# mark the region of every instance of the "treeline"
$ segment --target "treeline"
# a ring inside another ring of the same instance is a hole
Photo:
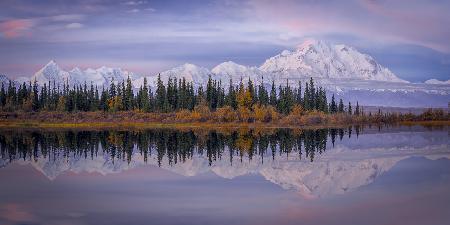
[[[111,82],[109,87],[99,87],[87,84],[72,86],[65,82],[62,87],[54,82],[45,83],[39,88],[37,82],[19,85],[17,88],[11,81],[7,88],[2,84],[0,92],[0,111],[15,111],[22,110],[28,112],[49,111],[72,112],[105,111],[111,112],[124,111],[156,112],[163,113],[185,110],[192,111],[197,108],[206,107],[211,111],[215,111],[219,108],[227,107],[233,110],[243,110],[254,111],[254,106],[263,107],[268,110],[287,115],[296,107],[306,111],[317,111],[327,113],[343,113],[359,115],[363,113],[358,103],[353,110],[350,102],[345,107],[342,98],[338,103],[333,95],[329,103],[325,90],[321,87],[316,87],[312,78],[304,84],[304,91],[301,82],[294,88],[288,84],[276,86],[273,81],[269,91],[262,84],[256,85],[249,79],[245,85],[241,79],[240,85],[234,86],[232,80],[227,90],[220,81],[214,80],[210,77],[205,88],[201,85],[195,90],[192,82],[187,82],[184,78],[179,80],[170,78],[165,85],[158,75],[156,89],[152,90],[148,85],[145,78],[142,86],[137,91],[133,90],[131,79],[120,82]]]

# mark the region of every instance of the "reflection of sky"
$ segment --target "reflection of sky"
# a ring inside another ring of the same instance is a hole
[[[435,1],[431,4],[427,1],[394,0],[376,1],[372,0],[350,1],[302,1],[288,0],[278,1],[256,0],[197,0],[193,1],[173,0],[95,0],[74,0],[69,2],[48,0],[36,1],[14,0],[2,0],[0,6],[0,73],[15,77],[19,75],[29,75],[53,58],[66,69],[75,65],[83,67],[118,66],[147,75],[187,62],[209,67],[224,61],[232,60],[242,64],[259,65],[266,59],[285,49],[293,49],[306,38],[312,37],[355,46],[364,52],[371,54],[381,63],[390,68],[402,78],[411,81],[422,81],[429,78],[447,79],[450,72],[450,34],[449,30],[450,20],[448,13],[450,6],[449,1]]]
[[[450,217],[447,212],[450,201],[450,162],[447,158],[434,161],[419,157],[403,160],[373,183],[348,194],[322,199],[305,199],[293,192],[285,191],[259,176],[249,175],[229,180],[220,178],[209,173],[194,177],[179,176],[156,167],[143,167],[117,174],[103,176],[66,174],[53,181],[47,179],[28,166],[13,165],[0,170],[0,176],[7,180],[0,187],[0,224],[166,224],[300,224],[340,224],[445,224],[450,222]]]

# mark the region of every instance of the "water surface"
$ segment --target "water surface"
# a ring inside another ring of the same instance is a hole
[[[414,127],[351,127],[344,129],[300,130],[285,129],[271,130],[253,130],[247,129],[220,131],[159,129],[136,131],[111,130],[107,131],[27,130],[0,130],[0,137],[0,224],[358,224],[450,224],[450,168],[449,127]]]

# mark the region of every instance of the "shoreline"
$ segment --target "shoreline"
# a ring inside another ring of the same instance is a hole
[[[135,129],[156,129],[160,128],[175,129],[281,129],[285,128],[292,129],[312,129],[335,128],[345,128],[349,126],[361,125],[362,126],[393,125],[414,126],[418,125],[423,126],[450,126],[450,120],[426,121],[402,121],[388,122],[354,121],[344,123],[340,122],[324,122],[313,124],[288,124],[276,122],[217,122],[213,121],[197,122],[193,122],[173,121],[169,122],[153,121],[133,121],[125,118],[120,120],[105,121],[99,120],[81,120],[78,122],[74,119],[62,119],[46,121],[39,119],[34,119],[12,118],[10,119],[0,118],[0,129],[84,129],[82,130],[126,129],[130,130]]]

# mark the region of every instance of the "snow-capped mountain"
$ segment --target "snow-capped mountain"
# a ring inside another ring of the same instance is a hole
[[[450,94],[450,81],[440,81],[433,79],[429,80],[424,83],[413,83],[400,79],[388,69],[377,63],[371,56],[361,53],[352,47],[344,45],[333,45],[327,42],[310,40],[303,43],[294,51],[284,50],[279,54],[266,60],[260,67],[251,67],[235,63],[230,61],[219,64],[210,70],[206,68],[187,63],[160,73],[162,81],[167,82],[169,77],[179,79],[184,78],[188,81],[193,83],[195,87],[206,84],[209,76],[216,80],[221,80],[223,88],[228,89],[230,78],[236,86],[242,79],[245,84],[249,78],[256,84],[262,83],[266,88],[270,87],[273,80],[277,86],[288,83],[292,86],[297,86],[300,80],[303,84],[314,76],[315,83],[327,89],[329,95],[334,94],[345,101],[358,102],[363,105],[406,107],[446,107]],[[120,82],[130,77],[134,88],[137,89],[143,85],[144,77],[118,68],[101,67],[97,69],[90,68],[83,70],[76,67],[68,71],[61,69],[55,61],[51,61],[30,78],[21,77],[16,80],[17,84],[36,80],[40,86],[52,80],[61,85],[67,80],[71,86],[87,83],[107,87],[111,81]],[[151,89],[156,87],[158,74],[153,74],[145,77]]]
[[[68,81],[69,75],[69,73],[63,70],[57,65],[55,61],[52,60],[48,63],[42,68],[32,76],[31,80],[36,82],[41,85],[46,84],[47,84],[54,81],[58,84],[62,84]]]
[[[213,76],[213,74],[206,68],[202,67],[192,64],[187,63],[180,66],[171,69],[160,73],[162,81],[166,83],[169,78],[169,77],[173,79],[175,78],[178,80],[183,78],[183,77],[189,82],[193,82],[195,86],[199,86],[203,84],[206,84],[210,75]]]
[[[43,85],[45,83],[51,82],[51,84],[55,83],[61,85],[67,82],[72,86],[75,85],[82,85],[85,83],[89,85],[91,84],[99,86],[108,86],[112,81],[117,82],[121,82],[125,80],[129,77],[133,80],[140,78],[140,76],[131,72],[125,71],[119,68],[109,68],[104,66],[97,69],[93,69],[89,68],[85,70],[81,70],[80,68],[76,67],[69,71],[65,71],[58,66],[55,61],[52,60],[30,78],[31,82],[36,80],[39,85]]]
[[[242,79],[244,82],[249,79],[256,83],[261,83],[265,73],[256,67],[250,67],[238,64],[232,61],[228,61],[220,64],[215,67],[211,70],[217,77],[221,79],[223,83],[227,83],[227,85],[231,79],[235,85]],[[272,80],[266,77],[267,81]]]
[[[390,71],[379,64],[370,56],[359,52],[354,48],[344,45],[334,45],[321,41],[310,40],[305,42],[299,46],[297,50],[292,51],[285,50],[280,54],[266,60],[260,67],[262,71],[286,78],[293,79],[300,78],[298,76],[320,78],[343,79],[356,79],[395,82],[408,82],[399,78]]]

